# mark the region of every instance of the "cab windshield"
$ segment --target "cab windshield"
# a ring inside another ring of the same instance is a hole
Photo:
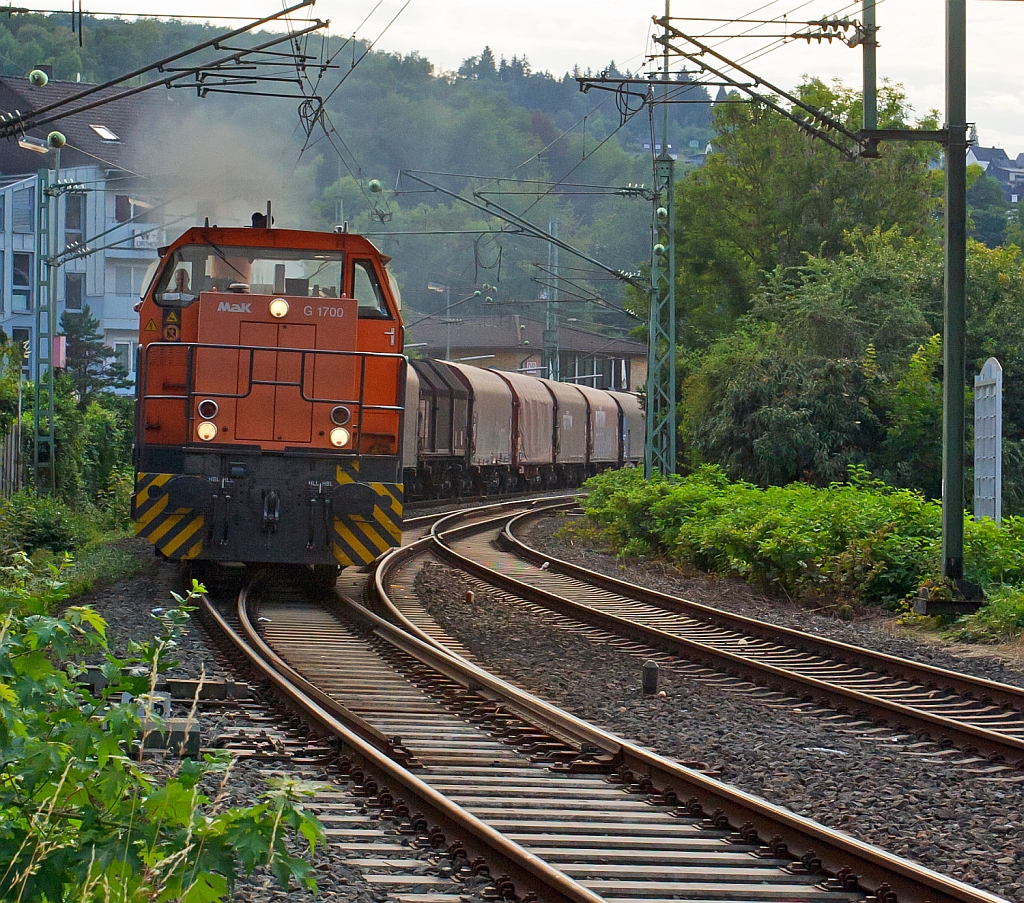
[[[257,294],[281,294],[306,297],[337,298],[341,294],[343,281],[343,254],[339,251],[319,251],[194,244],[178,248],[162,271],[155,287],[154,299],[160,306],[183,307],[195,302],[201,292],[239,292]]]

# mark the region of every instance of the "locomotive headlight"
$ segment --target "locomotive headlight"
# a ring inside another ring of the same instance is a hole
[[[289,303],[283,298],[277,298],[272,300],[269,306],[269,311],[272,316],[276,318],[282,318],[286,316],[289,311]]]
[[[343,405],[338,405],[331,409],[330,418],[333,423],[338,426],[344,426],[351,419],[351,410]]]
[[[197,429],[197,434],[202,441],[211,441],[216,437],[218,430],[217,426],[213,423],[209,421],[203,421],[198,424]]]
[[[349,443],[351,436],[350,432],[346,429],[342,427],[337,427],[332,429],[330,435],[330,442],[336,447],[342,447]]]

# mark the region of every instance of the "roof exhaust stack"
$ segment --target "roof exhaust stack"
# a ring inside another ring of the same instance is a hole
[[[266,215],[258,212],[253,213],[251,218],[252,222],[252,228],[271,229],[273,222],[271,201],[267,201]]]

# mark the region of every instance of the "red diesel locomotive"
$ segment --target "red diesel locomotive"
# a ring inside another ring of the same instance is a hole
[[[164,557],[176,560],[309,565],[330,581],[340,566],[367,563],[402,540],[402,425],[406,366],[398,290],[387,269],[387,259],[366,238],[353,234],[271,229],[258,214],[252,228],[193,227],[162,252],[158,268],[141,304],[135,443],[136,481],[132,509],[136,530]]]

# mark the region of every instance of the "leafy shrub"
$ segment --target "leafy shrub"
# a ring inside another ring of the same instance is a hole
[[[598,497],[586,502],[589,515],[606,524],[623,549],[635,540],[679,562],[687,562],[711,572],[738,576],[795,597],[892,603],[914,592],[922,579],[936,568],[940,535],[940,508],[913,492],[888,488],[861,468],[851,469],[851,482],[818,489],[802,484],[761,489],[749,483],[729,481],[718,467],[705,466],[685,479],[656,482],[647,490],[640,476],[599,477],[587,484]]]
[[[54,498],[37,496],[28,492],[20,492],[0,502],[0,545],[7,548],[19,548],[30,554],[40,549],[56,553],[71,551],[82,545],[88,539],[89,529],[86,518],[74,512],[62,502]]]
[[[131,466],[124,466],[112,470],[104,489],[99,492],[96,502],[98,513],[98,526],[105,531],[122,532],[130,527],[130,506],[131,496],[134,490],[134,472]]]
[[[893,608],[925,585],[940,585],[941,506],[909,490],[891,488],[860,467],[850,468],[849,482],[818,489],[801,483],[763,489],[748,483],[730,481],[719,468],[707,464],[688,477],[645,481],[638,470],[606,473],[589,481],[585,507],[591,520],[604,526],[615,547],[622,552],[651,551],[713,573],[734,575],[789,595],[831,603],[867,602]],[[965,518],[966,577],[982,585],[991,601],[976,616],[961,622],[965,636],[1006,638],[1024,631],[1024,518],[1006,517],[1000,523]]]
[[[1003,584],[1024,584],[1024,517],[1004,517],[998,525],[987,519],[976,521],[970,518],[966,521],[964,534],[966,571],[969,579],[986,587]]]
[[[91,608],[71,607],[58,618],[41,614],[40,600],[23,592],[17,607],[35,612],[26,616],[9,612],[0,622],[0,898],[33,903],[71,899],[83,903],[143,903],[154,900],[214,903],[228,897],[238,872],[267,864],[284,888],[294,879],[309,889],[316,889],[310,864],[289,851],[288,845],[300,834],[312,850],[324,834],[317,820],[297,806],[295,792],[315,790],[282,783],[252,807],[228,807],[207,797],[202,787],[223,785],[231,760],[226,754],[183,761],[172,774],[159,778],[141,768],[135,752],[144,724],[140,717],[158,670],[172,664],[165,659],[188,616],[183,608],[163,616],[164,637],[135,649],[131,659],[119,659],[108,653],[105,622]],[[102,672],[109,682],[100,700],[86,695],[78,681],[86,656],[103,658]],[[142,676],[127,676],[128,666],[142,666]],[[131,702],[122,701],[123,692],[135,695]]]
[[[649,482],[644,479],[642,470],[633,468],[607,471],[599,477],[591,479],[586,485],[590,490],[587,503],[587,510],[590,515],[607,527],[609,541],[614,548],[621,552],[628,542],[631,553],[639,553],[657,548],[660,533],[651,521],[650,510],[655,502],[671,489],[673,483],[659,478]]]
[[[945,633],[951,639],[963,642],[991,644],[1005,642],[1024,632],[1024,587],[999,586],[987,592],[987,600],[985,606],[976,613],[961,619]]]

